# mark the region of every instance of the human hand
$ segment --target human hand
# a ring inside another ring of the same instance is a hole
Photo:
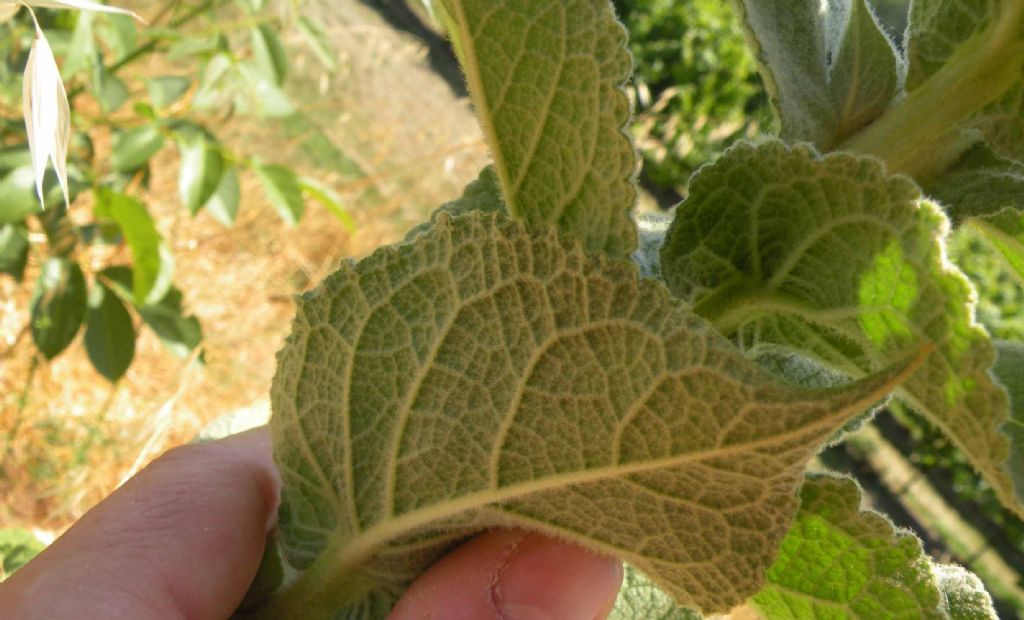
[[[0,586],[0,618],[7,620],[65,619],[90,620],[121,618],[140,620],[180,618],[219,620],[228,618],[240,602],[259,566],[267,534],[275,522],[280,482],[270,455],[270,435],[264,427],[217,442],[184,446],[170,450],[85,515],[57,541]],[[622,579],[621,563],[568,544],[525,532],[497,530],[482,534],[445,557],[412,585],[388,620],[448,619],[453,620],[599,620],[607,617]]]

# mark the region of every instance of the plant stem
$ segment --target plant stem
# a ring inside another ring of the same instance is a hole
[[[1021,35],[1024,1],[1016,0],[1006,4],[1002,14],[996,18],[988,29],[964,43],[947,63],[875,122],[842,144],[838,149],[877,156],[885,161],[890,172],[908,174],[922,184],[941,173],[959,158],[977,139],[960,130],[961,123],[986,105],[1000,98],[1019,80],[1024,69],[1024,39]]]

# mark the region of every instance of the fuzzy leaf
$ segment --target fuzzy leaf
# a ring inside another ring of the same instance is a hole
[[[587,257],[580,245],[559,239],[553,230],[534,234],[496,214],[473,214],[454,219],[440,216],[432,231],[342,268],[300,301],[293,332],[280,356],[272,393],[274,454],[284,480],[280,524],[285,555],[294,568],[309,570],[287,588],[267,614],[342,609],[339,618],[373,618],[451,543],[482,528],[498,525],[523,527],[562,537],[629,561],[683,605],[725,611],[756,591],[796,508],[796,493],[807,461],[836,429],[875,403],[912,370],[906,363],[841,389],[802,390],[783,384],[752,364],[717,333],[670,298],[661,283],[640,280],[629,261]]]
[[[852,378],[885,366],[912,347],[931,341],[937,348],[922,370],[902,385],[896,395],[936,423],[966,454],[1007,506],[1024,515],[1024,507],[1015,501],[1004,463],[1008,453],[1008,440],[998,429],[1008,416],[1008,397],[987,373],[995,361],[995,350],[986,332],[974,322],[973,291],[963,275],[948,262],[942,242],[948,223],[935,205],[923,200],[917,187],[905,177],[887,177],[879,161],[840,153],[820,158],[808,149],[771,142],[757,147],[741,143],[694,177],[687,200],[679,207],[662,254],[662,270],[671,290],[740,344],[750,357],[781,352],[801,355]]]
[[[985,145],[977,145],[968,151],[957,163],[934,182],[925,187],[927,194],[941,203],[955,226],[964,221],[977,216],[989,216],[1010,207],[1024,208],[1024,165],[1001,158]]]
[[[934,567],[937,579],[945,600],[947,613],[950,620],[999,620],[998,616],[993,607],[993,601],[979,578],[969,571],[957,565],[939,564]]]
[[[627,257],[636,247],[636,232],[630,215],[637,199],[634,178],[637,155],[624,131],[631,109],[623,87],[631,72],[631,58],[625,47],[626,35],[607,0],[567,0],[563,2],[526,2],[507,0],[443,0],[436,5],[455,46],[495,162],[495,169],[509,213],[538,231],[551,223],[584,242],[589,251]]]
[[[824,14],[821,0],[734,0],[757,58],[767,91],[781,122],[781,137],[788,141],[809,141],[821,148],[826,148],[833,144],[836,133],[837,119],[829,82]]]
[[[837,119],[836,142],[841,141],[880,116],[889,106],[899,88],[899,69],[896,52],[892,43],[879,24],[866,0],[852,0],[849,4],[843,36],[833,58],[830,74],[830,90],[835,106]]]
[[[896,530],[888,519],[879,513],[861,510],[861,491],[852,479],[813,475],[801,488],[801,506],[795,522],[783,542],[779,556],[768,572],[768,585],[752,599],[754,604],[767,619],[831,618],[838,620],[872,620],[879,618],[922,620],[946,618],[942,595],[920,542],[912,533]]]
[[[457,199],[444,204],[434,211],[429,222],[424,223],[411,229],[405,239],[411,239],[418,235],[430,230],[441,214],[456,216],[473,212],[499,212],[507,216],[507,210],[503,203],[498,179],[493,166],[487,166],[482,170],[477,179],[466,186],[462,196]]]
[[[627,564],[624,568],[624,578],[617,600],[608,620],[701,620],[702,616],[698,613],[678,606],[672,597],[664,592],[632,566]]]
[[[1008,390],[1011,403],[1011,411],[1010,420],[1006,423],[1005,430],[1011,441],[1011,447],[1009,461],[1009,470],[1013,477],[1018,500],[1024,503],[1024,342],[997,341],[998,358],[994,371],[998,381]]]

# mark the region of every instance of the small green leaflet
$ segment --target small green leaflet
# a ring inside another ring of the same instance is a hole
[[[213,195],[219,186],[225,165],[224,159],[217,145],[205,136],[202,132],[197,130],[183,135],[177,140],[180,157],[179,192],[183,203],[194,216]]]
[[[943,597],[919,540],[909,531],[898,532],[882,514],[861,510],[861,491],[852,479],[812,475],[801,488],[801,506],[795,522],[783,542],[779,556],[768,572],[766,587],[751,600],[767,619],[834,618],[838,620],[873,620],[877,618],[916,620],[938,620],[947,618]]]
[[[945,564],[940,564],[933,567],[945,600],[947,613],[950,620],[1000,620],[994,609],[991,597],[985,589],[984,585],[978,577],[969,571],[957,565]]]
[[[477,179],[470,183],[465,189],[462,196],[455,200],[446,203],[434,211],[429,221],[412,228],[406,236],[407,240],[412,239],[416,236],[431,229],[441,214],[456,216],[476,212],[498,212],[508,215],[501,196],[500,183],[492,166],[487,166],[482,170]]]
[[[286,223],[293,226],[300,220],[305,209],[305,202],[300,181],[294,171],[286,167],[278,165],[254,165],[253,170],[263,187],[270,203]]]
[[[180,100],[188,91],[191,86],[191,81],[188,77],[178,76],[159,76],[146,80],[147,90],[152,105],[158,108],[165,108]]]
[[[852,378],[886,366],[910,348],[931,341],[937,348],[921,370],[899,388],[897,395],[936,424],[965,452],[1006,506],[1024,515],[1024,505],[1014,500],[1013,486],[1003,465],[1009,450],[1007,439],[998,429],[1008,416],[1008,397],[989,375],[996,353],[987,333],[974,322],[973,292],[967,280],[948,262],[942,243],[948,224],[936,206],[923,200],[917,187],[905,177],[887,177],[879,161],[840,153],[820,158],[805,146],[789,149],[777,141],[757,146],[739,144],[693,178],[688,199],[679,207],[662,253],[662,270],[671,290],[736,341],[750,357],[781,353],[802,356]]]
[[[236,218],[241,196],[238,174],[235,167],[227,167],[223,172],[217,188],[205,205],[205,209],[219,222],[225,226],[232,226]]]
[[[147,164],[152,157],[163,147],[165,140],[159,126],[155,124],[146,124],[146,125],[116,133],[113,142],[113,151],[111,155],[111,165],[114,170],[120,172],[131,172]]]
[[[109,381],[116,383],[126,372],[134,356],[135,348],[135,332],[132,318],[123,301],[109,288],[100,281],[90,292],[85,337],[85,347],[90,360],[98,372]]]
[[[824,14],[821,0],[733,0],[744,25],[750,45],[757,58],[767,91],[781,122],[781,137],[786,140],[804,140],[812,142],[820,148],[826,148],[834,142],[838,122],[829,83]]]
[[[44,543],[37,538],[33,533],[27,530],[16,528],[1,528],[0,533],[0,582],[20,568],[45,548]]]
[[[283,85],[287,76],[288,68],[287,54],[282,43],[273,28],[265,23],[251,29],[251,42],[253,53],[253,60],[257,68],[263,76],[279,87]]]
[[[840,142],[883,114],[891,103],[899,88],[899,69],[897,55],[892,43],[879,24],[866,0],[849,0],[845,24],[838,30],[842,34],[837,47],[833,52],[829,78],[829,91],[832,96],[836,113],[836,129],[835,142]]]
[[[725,611],[760,589],[763,573],[796,510],[796,495],[807,461],[836,430],[874,404],[911,373],[922,356],[838,389],[799,390],[763,372],[706,324],[669,297],[661,283],[640,279],[629,261],[587,257],[579,244],[560,239],[554,230],[533,234],[496,213],[456,217],[440,216],[431,231],[342,268],[300,301],[294,330],[280,356],[272,391],[274,455],[284,480],[279,524],[284,554],[294,568],[307,570],[265,608],[265,617],[323,617],[373,618],[454,541],[490,525],[515,526],[546,532],[628,560],[683,605]]]
[[[133,290],[135,303],[139,304],[154,303],[165,295],[171,286],[174,267],[173,257],[170,250],[157,230],[155,223],[143,203],[133,197],[101,188],[96,195],[95,211],[97,218],[115,222],[123,234],[132,253],[133,261]]]
[[[494,166],[509,214],[539,230],[550,223],[582,240],[590,252],[603,252],[616,257],[627,257],[636,246],[636,232],[630,214],[636,202],[635,173],[637,155],[623,129],[630,118],[630,106],[623,87],[631,71],[631,59],[625,47],[626,35],[607,0],[572,0],[543,3],[525,3],[508,0],[441,0],[435,6],[449,33],[468,81],[469,88],[495,161]]]
[[[46,359],[51,360],[65,350],[75,338],[82,324],[85,314],[87,299],[87,285],[81,267],[71,259],[63,257],[51,257],[43,264],[32,300],[32,322],[31,330],[33,342]]]
[[[20,223],[0,224],[0,272],[10,275],[20,282],[23,278],[28,257],[29,249],[28,229],[24,224]]]

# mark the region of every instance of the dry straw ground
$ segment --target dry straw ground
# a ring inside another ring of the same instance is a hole
[[[172,358],[152,334],[143,330],[133,366],[121,384],[113,388],[92,370],[80,341],[51,364],[41,363],[33,370],[33,348],[27,334],[30,285],[16,285],[7,278],[0,279],[0,526],[30,526],[57,533],[139,468],[171,446],[189,441],[210,420],[243,407],[265,407],[277,351],[290,326],[293,295],[314,285],[346,256],[363,256],[377,246],[397,240],[436,205],[457,195],[486,162],[486,151],[471,112],[426,65],[420,43],[394,31],[357,0],[306,2],[315,20],[324,25],[338,54],[340,69],[328,76],[297,40],[288,40],[293,53],[292,93],[313,123],[363,171],[361,178],[318,170],[300,145],[319,129],[307,125],[299,135],[282,124],[233,119],[220,132],[235,150],[300,167],[307,174],[324,179],[339,192],[358,225],[350,235],[330,213],[311,204],[299,227],[287,229],[262,199],[255,179],[243,179],[243,204],[236,227],[227,230],[205,214],[192,219],[177,202],[174,149],[166,149],[157,160],[147,201],[176,258],[175,283],[185,292],[188,308],[199,316],[205,330],[206,364]],[[98,267],[111,256],[88,251],[80,259]],[[89,219],[89,205],[73,205],[74,218]],[[38,269],[38,256],[30,266],[29,283]]]

